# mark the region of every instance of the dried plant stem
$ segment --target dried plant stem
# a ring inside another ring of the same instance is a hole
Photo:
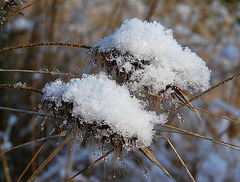
[[[0,52],[0,53],[2,52],[11,51],[16,49],[27,48],[37,47],[44,46],[61,46],[72,47],[79,48],[90,49],[88,50],[93,49],[90,46],[82,45],[76,43],[74,44],[70,43],[56,42],[46,42],[42,43],[33,43],[27,44],[16,46],[5,48],[1,49]]]
[[[0,84],[0,88],[12,88],[16,89],[25,90],[31,91],[37,93],[44,94],[39,90],[37,90],[30,87],[25,86],[27,85],[23,85],[19,86],[21,85],[9,84]]]
[[[73,135],[75,135],[78,131],[78,130],[76,131],[67,138],[57,149],[56,148],[52,154],[51,152],[51,154],[39,167],[32,175],[28,180],[27,182],[30,182],[35,179],[35,178],[38,174],[51,160],[59,151],[68,141],[72,139]]]
[[[35,0],[37,1],[34,1],[24,7],[13,13],[8,16],[2,20],[1,19],[0,24],[8,19],[13,16],[19,13],[25,9],[29,7],[39,1],[40,0]]]
[[[30,73],[34,73],[45,74],[49,74],[53,76],[64,76],[76,78],[82,78],[79,76],[67,73],[60,73],[49,71],[40,71],[30,70],[26,70],[10,69],[1,69],[0,67],[0,72],[15,72]]]
[[[184,162],[181,158],[179,154],[177,152],[173,145],[168,138],[160,136],[153,136],[156,138],[165,139],[169,144],[176,155],[180,161],[187,172],[189,176],[190,177],[192,182],[195,182],[195,180],[189,170]]]
[[[204,136],[198,134],[182,129],[172,126],[166,124],[162,124],[161,126],[176,130],[184,133],[181,133],[184,134],[185,132],[185,134],[193,136],[200,138],[201,138],[212,141],[213,142],[220,144],[238,151],[240,151],[240,146],[239,146],[232,144],[220,141]],[[157,129],[156,131],[158,131]]]
[[[227,82],[232,80],[239,76],[240,76],[240,73],[236,74],[234,76],[230,77],[222,82],[214,86],[203,92],[191,99],[187,102],[174,109],[167,114],[169,115],[175,112],[181,108],[185,106],[190,102],[191,102],[196,99],[197,99],[202,96],[211,91],[222,85],[227,83]]]
[[[88,169],[89,169],[93,166],[98,162],[110,154],[115,151],[120,147],[123,146],[121,144],[116,147],[110,150],[99,158],[93,162],[87,167],[82,170],[66,181],[69,182],[85,171]]]
[[[24,170],[20,176],[17,181],[18,182],[20,181],[22,177],[30,166],[37,156],[46,143],[46,140],[45,140],[40,147],[31,160],[28,164],[26,168]]]
[[[3,153],[2,145],[2,141],[0,137],[0,149],[2,161],[3,166],[4,170],[4,174],[6,179],[6,182],[11,182],[11,177],[10,176],[9,169],[6,157],[4,151]]]

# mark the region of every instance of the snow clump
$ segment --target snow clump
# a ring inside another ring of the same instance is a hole
[[[163,115],[157,116],[155,112],[148,111],[144,110],[144,104],[136,98],[130,95],[129,90],[124,86],[117,85],[115,81],[109,79],[105,74],[101,73],[97,75],[84,75],[82,79],[72,79],[66,84],[59,79],[45,86],[43,90],[44,95],[42,99],[56,102],[60,108],[60,102],[72,103],[73,107],[71,112],[72,116],[89,124],[96,122],[99,126],[103,124],[109,126],[111,131],[118,134],[123,137],[124,141],[127,143],[128,139],[137,138],[138,143],[142,145],[141,147],[151,145],[153,134],[154,134],[153,129],[154,125],[158,123],[164,123],[167,118]]]
[[[136,18],[124,21],[120,28],[115,30],[115,32],[111,35],[102,39],[94,44],[94,49],[100,52],[120,51],[121,55],[116,58],[114,56],[108,61],[116,61],[118,67],[123,68],[118,70],[124,70],[128,75],[130,72],[130,77],[128,85],[133,90],[137,89],[152,88],[148,90],[156,94],[160,91],[165,90],[169,87],[176,87],[182,90],[203,91],[209,88],[210,70],[206,67],[205,62],[188,48],[182,48],[173,37],[173,31],[166,28],[156,21],[152,22],[143,21]],[[136,68],[136,60],[140,63],[145,62],[140,69]]]

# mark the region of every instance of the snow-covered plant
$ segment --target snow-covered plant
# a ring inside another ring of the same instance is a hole
[[[54,103],[56,112],[63,107],[62,105],[68,106],[70,118],[77,119],[77,123],[80,129],[87,126],[95,138],[106,141],[116,147],[120,144],[124,146],[127,151],[150,146],[154,133],[153,131],[154,125],[163,123],[167,121],[166,102],[157,102],[158,108],[163,108],[159,110],[150,111],[151,104],[148,95],[136,94],[135,91],[146,92],[167,97],[175,98],[179,100],[187,100],[183,91],[200,92],[206,90],[209,86],[210,72],[206,66],[204,61],[188,48],[182,48],[173,37],[172,30],[167,29],[157,22],[149,23],[149,22],[136,19],[126,20],[120,28],[116,30],[114,34],[95,43],[93,48],[94,60],[93,60],[95,75],[85,75],[80,79],[72,79],[68,83],[64,83],[60,80],[47,84],[43,90],[44,95],[43,99]]]

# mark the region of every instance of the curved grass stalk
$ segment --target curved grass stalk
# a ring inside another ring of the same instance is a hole
[[[62,46],[69,47],[82,48],[90,50],[92,49],[92,47],[84,45],[76,44],[78,43],[73,44],[71,43],[55,42],[44,42],[42,43],[33,43],[21,45],[5,48],[1,49],[0,52],[0,53],[8,51],[17,50],[15,49],[30,48],[34,47],[47,46]]]
[[[82,170],[73,176],[69,179],[68,178],[67,182],[73,181],[72,180],[85,171],[89,169],[93,166],[98,162],[110,154],[115,151],[120,147],[123,146],[121,144],[116,147],[110,150],[99,158],[93,162],[87,167]]]
[[[167,141],[176,155],[187,172],[192,182],[195,182],[195,180],[189,170],[184,162],[181,158],[177,151],[176,150],[173,145],[168,138],[160,136],[154,136],[155,138],[164,139]]]

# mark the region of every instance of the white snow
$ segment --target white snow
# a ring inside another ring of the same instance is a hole
[[[74,104],[73,105],[72,116],[79,118],[83,118],[85,122],[90,123],[96,122],[100,125],[102,125],[102,121],[110,127],[112,131],[117,133],[122,136],[126,141],[134,137],[138,137],[138,142],[144,146],[148,146],[152,143],[153,130],[154,124],[165,122],[166,118],[162,115],[158,116],[153,112],[144,110],[144,104],[136,98],[130,95],[129,90],[124,86],[117,85],[115,81],[110,79],[102,73],[95,75],[84,75],[82,79],[71,79],[68,83],[64,83],[60,80],[56,80],[56,81],[46,85],[43,90],[44,96],[42,98],[50,101],[55,101],[60,106],[60,101]]]
[[[57,107],[62,106],[62,96],[66,89],[66,84],[59,79],[53,82],[49,83],[46,84],[42,91],[43,91],[44,95],[43,99],[46,99],[50,101],[54,101]]]
[[[183,90],[187,90],[191,89],[197,91],[204,91],[209,87],[210,71],[206,66],[204,61],[197,55],[188,48],[182,48],[173,37],[173,31],[164,27],[156,21],[152,22],[143,21],[135,18],[133,19],[124,21],[124,22],[120,28],[115,30],[114,34],[104,38],[94,44],[94,48],[99,51],[106,51],[116,49],[122,53],[129,53],[134,56],[134,58],[123,56],[123,59],[118,59],[117,63],[120,68],[126,66],[125,62],[134,63],[136,59],[149,61],[149,64],[144,65],[143,69],[134,70],[134,66],[128,67],[132,64],[127,64],[127,70],[133,72],[130,78],[131,82],[130,89],[143,89],[144,87],[148,87],[152,89],[152,92],[157,93],[160,91],[165,89],[167,85],[175,86]]]

